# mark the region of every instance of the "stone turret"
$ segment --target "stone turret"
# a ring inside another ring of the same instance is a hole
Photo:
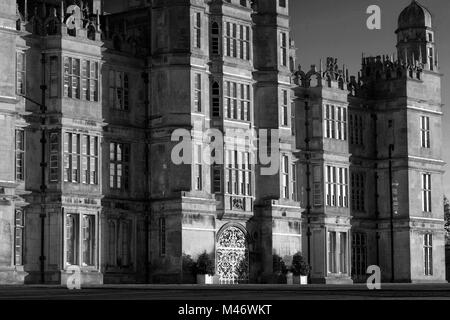
[[[424,69],[432,71],[436,71],[438,68],[438,58],[435,45],[434,31],[432,25],[432,15],[429,10],[415,0],[401,12],[398,21],[398,28],[396,32],[398,39],[397,48],[399,60],[403,61],[404,64],[414,64],[419,63],[424,65]]]

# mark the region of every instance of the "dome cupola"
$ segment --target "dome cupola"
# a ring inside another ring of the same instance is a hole
[[[411,28],[432,28],[432,15],[428,9],[419,3],[417,1],[413,0],[410,5],[403,10],[400,15],[398,21],[398,28],[399,30]]]

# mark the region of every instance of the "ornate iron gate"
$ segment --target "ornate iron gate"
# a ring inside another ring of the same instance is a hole
[[[249,277],[249,258],[246,234],[240,228],[233,226],[229,226],[219,236],[216,248],[217,272],[220,277],[220,284],[231,284],[248,283]]]

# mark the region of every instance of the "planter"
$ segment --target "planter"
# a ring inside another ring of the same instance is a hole
[[[214,277],[209,275],[197,275],[197,284],[206,285],[215,283],[214,282]]]
[[[293,279],[293,283],[296,284],[303,285],[307,285],[308,283],[308,277],[306,276],[294,276]]]

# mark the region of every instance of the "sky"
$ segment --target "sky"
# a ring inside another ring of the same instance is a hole
[[[290,0],[292,38],[293,36],[297,50],[297,64],[301,65],[303,70],[308,70],[312,64],[319,65],[320,58],[332,57],[337,58],[339,65],[346,64],[351,74],[356,75],[360,67],[362,52],[366,55],[391,54],[395,53],[397,20],[401,11],[410,4],[412,0],[313,0]],[[443,153],[444,161],[448,163],[445,168],[447,172],[444,176],[444,194],[450,196],[450,97],[450,18],[450,0],[419,0],[419,2],[429,9],[433,16],[433,27],[435,34],[440,63],[440,70],[444,75],[442,83],[442,97],[444,106],[443,133]],[[369,5],[378,5],[381,9],[381,30],[369,30],[365,24],[369,16],[366,12]]]

